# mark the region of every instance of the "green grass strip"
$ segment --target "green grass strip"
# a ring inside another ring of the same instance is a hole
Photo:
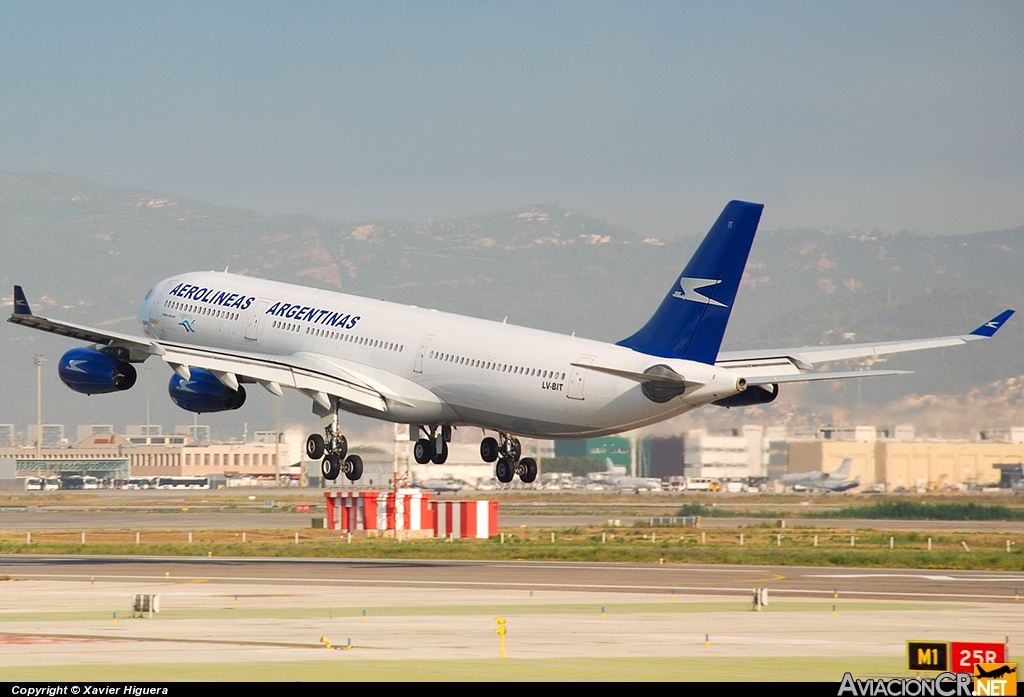
[[[896,499],[879,501],[870,505],[861,505],[842,507],[815,506],[804,509],[728,508],[698,503],[684,503],[676,512],[676,516],[695,516],[719,518],[758,518],[777,519],[781,518],[820,519],[917,520],[946,521],[1005,521],[1024,520],[1024,508],[988,503],[962,502],[936,503]]]
[[[886,500],[867,506],[845,507],[835,511],[820,511],[814,517],[829,518],[852,518],[906,520],[967,521],[999,521],[1024,520],[1024,509],[1012,508],[998,504],[982,504],[970,502],[931,503],[901,500]]]
[[[879,544],[867,545],[868,536],[857,535],[860,546],[813,547],[805,542],[797,545],[788,534],[782,546],[775,546],[773,537],[756,541],[753,533],[747,532],[747,544],[683,544],[671,539],[654,543],[633,538],[620,539],[604,544],[590,540],[549,543],[544,541],[499,543],[495,540],[467,540],[448,543],[437,540],[396,542],[392,540],[361,540],[350,545],[338,540],[309,540],[297,545],[289,543],[157,543],[141,545],[128,544],[0,543],[0,554],[151,555],[160,556],[273,557],[500,560],[675,563],[825,566],[966,570],[975,569],[1024,571],[1024,553],[990,550],[934,550],[898,548],[890,551],[877,534]]]

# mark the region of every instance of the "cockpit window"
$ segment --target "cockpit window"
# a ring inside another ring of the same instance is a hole
[[[152,294],[153,292],[153,288],[151,288],[147,293],[144,299],[144,300],[148,300]]]

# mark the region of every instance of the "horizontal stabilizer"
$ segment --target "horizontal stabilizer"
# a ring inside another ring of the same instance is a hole
[[[763,376],[747,379],[747,386],[802,382],[849,379],[867,377],[875,377],[912,374],[912,371],[890,370],[883,371],[879,370],[862,370],[856,371],[793,374],[789,375]]]
[[[811,369],[815,364],[861,358],[876,358],[886,355],[952,346],[963,345],[972,341],[991,338],[1013,314],[1014,310],[1007,310],[968,334],[922,339],[887,341],[872,343],[849,344],[735,351],[724,351],[719,354],[716,365],[737,372],[749,380],[763,381],[761,374],[765,373],[790,375]]]
[[[702,386],[706,383],[688,380],[669,369],[656,372],[638,372],[580,363],[571,363],[572,366],[593,370],[637,381],[643,383],[658,383],[684,386],[688,388]]]

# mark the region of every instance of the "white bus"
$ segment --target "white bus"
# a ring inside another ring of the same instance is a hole
[[[158,478],[156,486],[160,489],[210,489],[209,477],[189,476],[179,476],[173,477],[167,476],[163,476]]]

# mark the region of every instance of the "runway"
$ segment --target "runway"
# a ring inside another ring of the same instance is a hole
[[[503,561],[234,558],[176,557],[121,557],[8,555],[0,558],[0,573],[16,579],[140,581],[169,579],[198,580],[208,583],[298,583],[311,585],[529,590],[593,591],[655,595],[676,594],[711,594],[747,597],[753,587],[765,587],[780,597],[817,599],[840,598],[1011,603],[1024,587],[1024,572],[960,571],[773,566]]]
[[[0,670],[7,680],[137,681],[142,680],[514,680],[686,680],[729,679],[834,681],[850,670],[858,677],[904,675],[907,639],[1002,642],[1005,635],[1024,636],[1024,618],[1013,604],[1013,585],[1024,586],[1024,574],[981,572],[930,572],[791,567],[760,567],[507,561],[488,562],[361,560],[59,557],[25,555],[0,557]],[[153,617],[133,617],[130,604],[134,593],[159,593],[162,610]],[[769,587],[769,606],[752,613],[751,588]],[[500,659],[496,621],[507,621],[507,659]]]

